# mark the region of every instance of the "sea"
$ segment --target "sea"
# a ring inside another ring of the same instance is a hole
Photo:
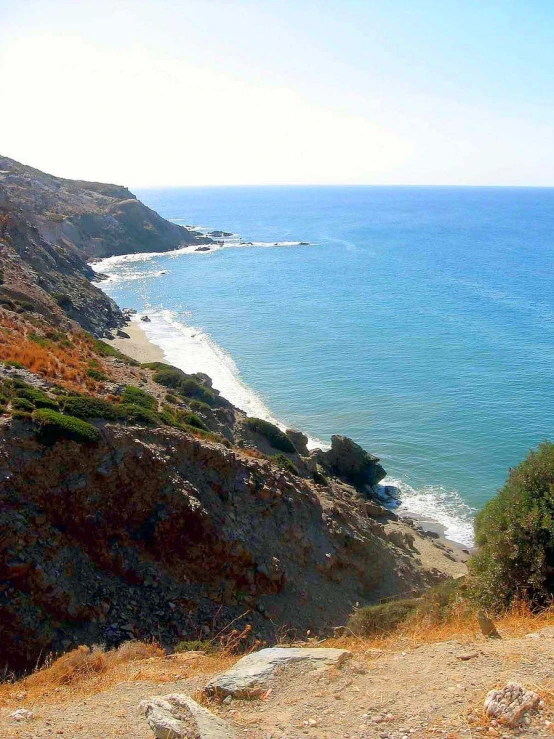
[[[95,268],[110,277],[100,285],[120,306],[138,310],[137,320],[147,314],[151,322],[140,322],[151,341],[165,350],[167,361],[189,372],[205,371],[225,396],[252,415],[268,418],[308,433],[311,446],[328,446],[332,434],[346,434],[381,459],[388,473],[387,483],[399,489],[400,510],[439,521],[450,539],[471,546],[474,515],[504,484],[509,471],[543,440],[554,437],[554,188],[298,186],[274,187],[159,188],[138,190],[138,197],[167,219],[208,232],[219,229],[231,234],[209,252],[189,248],[170,253],[126,256],[103,260]]]

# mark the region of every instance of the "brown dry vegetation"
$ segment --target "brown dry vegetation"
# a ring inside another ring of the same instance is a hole
[[[33,372],[68,389],[81,391],[85,388],[93,393],[103,385],[87,374],[92,362],[96,362],[102,372],[109,375],[110,371],[93,350],[91,339],[84,332],[75,331],[65,335],[60,335],[49,329],[43,330],[19,317],[13,317],[0,309],[0,360],[7,362],[16,362]]]
[[[210,674],[228,669],[237,659],[224,650],[209,655],[198,651],[169,655],[155,643],[132,641],[124,644],[116,650],[106,651],[102,648],[81,646],[62,656],[43,668],[23,679],[0,685],[0,707],[15,707],[24,699],[26,705],[53,703],[62,703],[102,692],[122,682],[132,682],[147,681],[161,684],[197,675]]]

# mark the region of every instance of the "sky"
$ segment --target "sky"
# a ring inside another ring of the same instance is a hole
[[[128,187],[275,184],[554,185],[554,3],[550,0],[129,0],[0,0],[0,153],[59,176],[124,184]]]

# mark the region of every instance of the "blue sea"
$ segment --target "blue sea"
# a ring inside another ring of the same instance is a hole
[[[453,540],[471,544],[473,515],[503,484],[509,470],[543,439],[553,437],[554,401],[554,189],[414,187],[221,187],[141,190],[139,197],[163,216],[181,224],[233,232],[223,247],[209,253],[188,250],[162,255],[142,255],[104,260],[97,268],[111,277],[102,287],[121,305],[149,315],[153,321],[140,324],[172,363],[188,371],[205,370],[225,395],[252,414],[263,415],[306,431],[315,443],[328,444],[332,433],[347,434],[382,459],[391,479],[401,489],[402,509],[440,520]]]

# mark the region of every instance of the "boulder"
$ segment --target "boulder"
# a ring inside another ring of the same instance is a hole
[[[332,445],[330,450],[321,454],[320,458],[324,464],[340,477],[345,479],[357,487],[362,487],[366,485],[374,486],[386,476],[386,472],[379,463],[379,459],[366,451],[351,439],[344,436],[334,435],[331,440]]]
[[[390,516],[390,511],[383,506],[376,502],[369,500],[371,501],[366,501],[365,506],[366,512],[368,517],[373,518],[382,518]]]
[[[320,667],[339,665],[352,655],[348,650],[333,648],[290,648],[272,647],[255,652],[244,657],[228,671],[212,679],[206,686],[204,690],[207,695],[225,698],[230,695],[234,698],[252,699],[260,697],[268,688],[270,680],[278,670],[282,671],[292,664],[304,663],[313,669]]]
[[[286,434],[293,444],[299,454],[303,456],[308,456],[309,454],[308,447],[307,449],[308,438],[305,434],[300,431],[292,429],[287,429]]]
[[[517,726],[524,721],[526,714],[537,707],[540,699],[538,695],[532,691],[526,691],[521,685],[511,682],[506,685],[502,690],[492,690],[487,694],[484,705],[486,715],[492,719],[496,719],[498,723],[512,728]]]
[[[130,335],[122,330],[120,329],[118,329],[116,333],[118,337],[123,338],[129,339],[130,337]]]
[[[149,725],[157,739],[233,739],[235,734],[231,726],[225,721],[201,706],[188,696],[181,694],[172,694],[165,696],[156,696],[141,702],[139,709],[145,716]]]

